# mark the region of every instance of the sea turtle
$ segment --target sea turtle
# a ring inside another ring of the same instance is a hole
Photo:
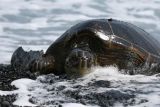
[[[29,58],[33,60],[31,60],[24,65],[23,68],[26,68],[32,71],[39,71],[42,73],[48,73],[61,74],[66,73],[72,76],[80,76],[86,74],[92,66],[96,66],[117,65],[119,69],[132,69],[145,67],[143,66],[147,64],[149,65],[157,63],[160,61],[160,48],[159,50],[160,45],[158,41],[156,40],[146,32],[140,28],[132,24],[126,22],[120,21],[113,19],[95,19],[93,20],[89,20],[81,22],[72,27],[68,30],[59,38],[52,44],[50,45],[45,54],[42,55],[42,52],[39,57],[33,58]],[[12,57],[11,63],[13,66],[17,66],[17,62],[15,60],[22,53],[23,49],[21,48],[15,51]],[[24,55],[21,55],[20,56],[24,57]],[[24,60],[20,62],[25,62]]]

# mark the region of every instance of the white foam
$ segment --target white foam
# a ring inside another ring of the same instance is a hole
[[[76,103],[67,103],[62,105],[64,106],[62,107],[100,107],[98,106],[88,106]]]
[[[20,80],[16,80],[11,83],[11,85],[13,85],[17,87],[18,88],[17,92],[18,96],[17,100],[13,103],[14,105],[27,106],[37,106],[35,105],[30,103],[29,100],[30,97],[28,95],[32,94],[28,91],[28,87],[32,84],[36,82],[35,81],[30,79],[18,79]]]
[[[15,85],[18,89],[19,90],[9,91],[0,91],[0,95],[18,94],[18,98],[17,99],[14,103],[15,105],[24,106],[34,106],[44,104],[49,101],[61,101],[74,102],[74,99],[70,98],[67,98],[63,93],[69,90],[72,91],[77,90],[77,89],[73,87],[77,86],[81,86],[88,87],[87,90],[81,92],[81,95],[83,95],[91,93],[102,93],[108,91],[115,90],[120,91],[125,93],[125,90],[131,90],[136,92],[135,103],[136,104],[132,106],[140,107],[147,106],[155,106],[158,104],[160,104],[158,99],[160,99],[160,81],[159,83],[160,78],[155,75],[154,76],[134,75],[125,75],[120,73],[116,67],[112,66],[107,66],[109,67],[95,67],[93,68],[91,73],[81,78],[79,78],[73,82],[72,80],[54,80],[54,82],[50,84],[49,85],[47,81],[51,81],[49,80],[55,78],[54,75],[43,75],[39,77],[36,81],[28,79],[19,79],[12,82],[12,85]],[[89,83],[93,82],[93,80],[96,81],[102,80],[111,82],[111,84],[110,88],[104,87],[96,87],[96,89],[93,89],[93,87],[89,87],[88,84]],[[66,107],[72,107],[76,106],[83,107],[89,107],[92,105],[85,105],[77,103],[64,103],[63,106]],[[33,104],[28,101],[32,96],[36,100],[36,104]],[[56,89],[61,86],[67,87],[63,90],[56,90]],[[141,99],[145,99],[148,101],[140,104],[138,103],[142,100]],[[117,103],[113,106],[117,107],[117,105],[122,106],[122,104],[121,103]],[[93,105],[91,106],[95,106],[97,105]],[[52,105],[47,105],[50,106]]]
[[[18,90],[10,91],[0,91],[0,95],[5,95],[18,94],[18,97],[16,101],[12,103],[15,105],[24,106],[36,106],[36,105],[29,102],[29,97],[30,99],[29,95],[32,94],[28,91],[28,87],[34,83],[35,83],[35,81],[30,79],[28,79],[22,78],[24,79],[19,79],[12,82],[11,85],[13,85],[18,88]]]

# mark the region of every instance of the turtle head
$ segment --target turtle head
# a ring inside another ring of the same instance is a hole
[[[85,74],[89,73],[90,68],[94,65],[96,64],[96,59],[94,55],[89,51],[87,50],[77,49],[73,49],[70,53],[66,59],[65,64],[65,71],[68,76],[72,78],[73,77],[79,77],[84,75]]]

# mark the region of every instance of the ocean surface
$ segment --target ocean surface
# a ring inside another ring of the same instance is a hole
[[[113,18],[132,23],[142,28],[148,32],[160,42],[160,0],[0,0],[0,63],[9,64],[11,56],[15,49],[21,46],[27,51],[32,50],[46,50],[49,45],[53,43],[56,39],[72,26],[79,22],[90,19],[105,18]],[[93,93],[100,93],[118,91],[129,94],[134,95],[134,103],[126,105],[124,106],[135,107],[160,107],[160,77],[156,75],[151,76],[137,75],[132,76],[126,75],[120,73],[117,68],[111,66],[106,68],[97,67],[92,71],[94,72],[86,76],[73,81],[69,80],[61,79],[53,75],[44,75],[37,78],[37,80],[32,80],[25,78],[19,79],[11,83],[20,89],[13,91],[0,91],[0,95],[5,95],[15,93],[19,95],[14,103],[15,105],[24,106],[31,106],[42,105],[54,107],[56,101],[65,107],[99,107],[98,103],[86,102],[83,104],[78,101],[73,97],[68,97],[66,93],[71,92],[78,90],[77,86],[81,86],[81,90],[79,94],[84,96]],[[110,88],[106,87],[92,87],[87,84],[102,80],[105,81],[110,81]],[[123,107],[125,103],[121,102],[117,102],[112,106],[119,107]],[[54,79],[54,83],[49,85],[47,78]],[[28,102],[31,97],[35,101]],[[63,87],[64,88],[58,91],[59,87]],[[49,103],[47,102],[54,102],[55,103]]]

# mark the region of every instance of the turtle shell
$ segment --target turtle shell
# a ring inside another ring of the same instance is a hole
[[[98,62],[102,65],[109,65],[106,63],[111,63],[102,59],[112,60],[114,64],[114,59],[118,60],[119,63],[123,62],[124,58],[126,58],[126,61],[133,58],[129,57],[132,56],[132,53],[138,53],[138,55],[140,55],[143,62],[149,59],[149,60],[156,61],[158,57],[159,60],[160,51],[159,46],[160,46],[159,42],[146,32],[140,28],[132,24],[125,22],[112,19],[93,19],[95,20],[90,20],[79,23],[69,29],[48,48],[46,52],[46,55],[53,55],[55,58],[56,65],[56,69],[59,71],[63,71],[64,69],[64,63],[66,58],[71,50],[76,47],[81,48],[85,47],[86,43],[87,44],[93,53],[96,54],[99,59]],[[124,50],[131,50],[131,54],[125,53],[128,52],[130,51],[122,51]],[[110,56],[110,59],[105,58]],[[123,65],[124,66],[125,62]]]

